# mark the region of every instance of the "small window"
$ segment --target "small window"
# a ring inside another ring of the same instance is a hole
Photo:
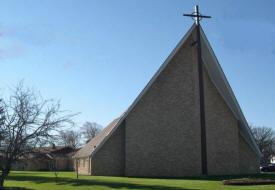
[[[86,159],[83,159],[83,167],[85,167],[85,165]]]

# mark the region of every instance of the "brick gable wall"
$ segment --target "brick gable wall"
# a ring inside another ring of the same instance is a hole
[[[201,173],[200,140],[200,132],[198,92],[196,83],[197,77],[196,56],[195,46],[192,47],[193,40],[192,35],[176,54],[171,61],[158,77],[147,92],[140,100],[132,111],[128,116],[126,120],[126,176],[197,176]]]

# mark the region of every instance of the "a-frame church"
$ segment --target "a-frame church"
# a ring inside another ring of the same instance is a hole
[[[245,118],[230,86],[206,37],[201,27],[196,23],[189,30],[129,108],[126,112],[112,122],[99,134],[78,151],[75,156],[78,173],[87,175],[130,176],[167,176],[172,177],[214,175],[228,175],[257,173],[259,169],[259,162],[261,154],[252,136]],[[197,59],[201,59],[201,78]],[[200,53],[197,47],[198,38],[200,38]],[[203,86],[199,83],[203,81]],[[200,58],[197,53],[201,54]]]

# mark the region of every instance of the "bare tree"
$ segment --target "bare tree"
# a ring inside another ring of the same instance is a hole
[[[0,99],[0,126],[1,126],[4,124],[5,117],[4,116],[4,109],[2,105],[2,99]],[[4,134],[5,132],[2,128],[2,127],[0,127],[0,146],[1,148],[1,143],[4,139],[5,135]]]
[[[80,132],[75,131],[71,130],[68,130],[64,131],[60,131],[59,138],[60,136],[59,143],[60,144],[64,146],[72,146],[70,147],[76,148],[80,146],[80,142],[81,136]]]
[[[87,142],[93,138],[101,131],[102,127],[102,126],[94,122],[87,122],[89,121],[85,122],[81,128],[82,133],[84,136],[86,140],[86,142]]]
[[[2,157],[2,151],[1,147],[2,143],[4,140],[5,136],[5,132],[2,128],[1,126],[4,124],[4,118],[5,120],[4,114],[4,110],[2,106],[1,107],[2,103],[2,101],[0,98],[0,170],[2,171],[3,162]]]
[[[273,128],[264,127],[250,126],[251,130],[251,131],[260,150],[263,155],[262,160],[261,158],[261,163],[269,163],[272,157],[275,156],[275,132],[271,129]]]
[[[3,138],[3,142],[0,147],[2,152],[2,172],[0,182],[0,189],[3,187],[4,181],[10,172],[12,164],[19,159],[24,157],[33,152],[35,147],[48,142],[54,137],[54,133],[60,129],[66,124],[72,124],[72,120],[73,114],[69,115],[65,112],[60,110],[60,103],[52,100],[44,100],[33,91],[23,86],[21,82],[12,92],[10,98],[1,102],[1,105],[4,119],[0,127],[0,131],[2,131]]]

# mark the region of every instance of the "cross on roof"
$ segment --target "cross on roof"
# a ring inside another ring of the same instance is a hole
[[[183,14],[183,16],[188,16],[196,19],[195,20],[196,25],[199,25],[199,21],[203,18],[211,18],[211,16],[207,16],[203,15],[200,14],[199,11],[198,5],[195,5],[195,12],[191,14]]]
[[[200,113],[201,133],[201,157],[202,175],[206,175],[208,174],[207,161],[207,156],[206,137],[205,117],[205,105],[204,94],[203,75],[203,70],[201,54],[201,42],[200,25],[199,23],[200,19],[205,18],[212,18],[209,16],[205,16],[200,14],[199,12],[198,5],[196,5],[195,8],[195,12],[191,14],[184,14],[184,16],[188,16],[192,18],[195,18],[196,29],[197,33],[196,31],[197,39],[196,37],[197,51],[198,70],[199,86],[200,108]]]

